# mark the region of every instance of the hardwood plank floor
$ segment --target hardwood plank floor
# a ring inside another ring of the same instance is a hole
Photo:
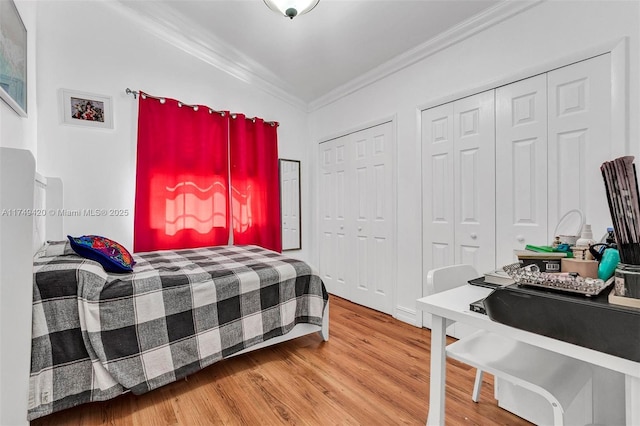
[[[59,412],[31,422],[34,426],[57,425],[159,425],[278,425],[282,424],[311,425],[417,425],[425,423],[428,410],[430,330],[413,327],[389,316],[332,296],[330,314],[330,340],[325,342],[315,334],[219,362],[187,378],[140,396],[128,394],[106,402],[88,404]],[[480,401],[477,405],[470,400],[476,370],[450,359],[447,366],[446,413],[448,425],[529,425],[526,421],[498,407],[493,397],[493,380],[486,374]]]

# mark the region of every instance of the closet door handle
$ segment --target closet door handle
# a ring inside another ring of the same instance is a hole
[[[477,237],[477,233],[474,232],[470,234],[471,239],[475,240],[476,238],[477,240],[478,235]]]
[[[358,230],[359,232],[362,231],[362,227],[358,227]]]
[[[521,243],[523,243],[525,241],[525,237],[523,235],[520,235],[516,236],[517,241]]]

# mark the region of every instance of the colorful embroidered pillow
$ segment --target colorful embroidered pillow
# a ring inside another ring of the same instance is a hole
[[[68,236],[72,249],[79,255],[92,260],[99,262],[107,272],[115,272],[119,273],[132,272],[132,268],[135,263],[131,254],[120,244],[105,237],[93,235],[84,235],[86,236],[76,237]]]

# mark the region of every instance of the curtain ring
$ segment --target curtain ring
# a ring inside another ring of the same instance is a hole
[[[165,104],[166,100],[165,98],[160,98],[159,100],[161,104]]]
[[[142,93],[140,94],[141,98],[146,100],[147,97],[146,94]]]
[[[193,106],[194,113],[195,112],[197,112],[199,108],[196,104],[195,106]]]

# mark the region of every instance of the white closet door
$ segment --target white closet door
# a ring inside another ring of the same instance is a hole
[[[426,286],[426,278],[429,270],[453,264],[454,260],[454,171],[453,102],[422,111],[422,141],[423,223],[423,296],[429,295]],[[431,315],[423,312],[423,326],[431,328]]]
[[[496,262],[498,268],[518,260],[513,251],[524,249],[525,244],[544,245],[550,242],[546,240],[547,232],[547,75],[542,74],[496,89],[496,195],[497,199],[496,214]]]
[[[355,263],[350,266],[353,276],[353,285],[352,301],[386,313],[392,314],[393,303],[392,296],[393,270],[395,252],[392,245],[395,225],[393,205],[393,198],[392,150],[393,146],[392,124],[389,122],[351,134],[350,139],[353,170],[353,192],[350,199],[353,223],[351,227],[355,234],[354,246]]]
[[[389,122],[320,144],[319,153],[320,165],[320,210],[322,239],[320,243],[320,273],[329,292],[357,303],[390,314],[393,310],[393,286],[395,274],[395,202],[393,166],[394,137],[392,123]]]
[[[423,257],[424,273],[423,282],[426,282],[426,275],[429,270],[454,264],[454,161],[453,102],[422,111],[422,129],[423,199],[423,213],[424,253]]]
[[[494,91],[492,90],[459,100],[454,103],[454,153],[455,187],[454,191],[455,201],[455,245],[454,260],[456,264],[469,264],[474,266],[480,274],[495,268],[495,128]]]
[[[347,299],[350,297],[346,276],[347,266],[345,259],[348,254],[346,220],[346,198],[348,194],[346,171],[347,148],[345,137],[319,144],[319,157],[321,166],[320,191],[319,203],[321,220],[320,227],[321,232],[319,270],[328,292]]]
[[[548,72],[549,123],[548,162],[549,196],[548,216],[549,230],[547,236],[550,241],[553,237],[553,231],[560,218],[571,209],[580,209],[585,215],[586,223],[591,223],[595,238],[599,238],[611,223],[607,200],[602,177],[599,167],[603,162],[611,159],[611,83],[610,54],[606,54]]]

